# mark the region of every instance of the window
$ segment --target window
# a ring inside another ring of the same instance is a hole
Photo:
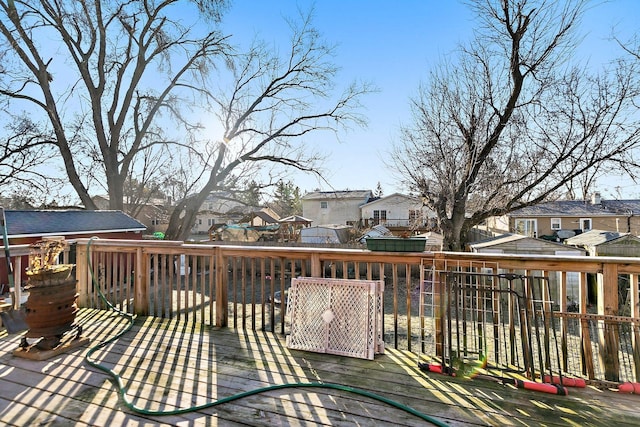
[[[515,219],[515,231],[516,233],[530,237],[537,237],[537,219]]]
[[[324,201],[321,201],[320,204],[320,208],[323,209],[327,209],[328,207],[328,202]]]
[[[421,211],[419,210],[410,209],[409,212],[409,219],[410,223],[412,223],[416,222],[421,219]]]
[[[580,229],[583,231],[588,231],[592,229],[592,220],[589,218],[584,218],[580,219]]]
[[[551,229],[554,230],[559,230],[562,228],[561,225],[561,218],[551,218]]]
[[[385,221],[387,218],[387,211],[385,210],[374,210],[373,213],[373,217],[375,222],[378,223],[381,221]]]

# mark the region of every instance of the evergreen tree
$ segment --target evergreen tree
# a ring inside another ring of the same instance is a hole
[[[282,180],[277,183],[273,198],[272,207],[275,210],[283,217],[294,215],[302,215],[301,190],[290,181],[284,183]]]
[[[383,190],[380,182],[378,181],[376,188],[374,192],[374,196],[378,198],[382,197],[383,195]]]

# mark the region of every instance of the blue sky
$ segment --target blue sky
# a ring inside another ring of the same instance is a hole
[[[321,190],[374,189],[379,181],[386,195],[406,190],[397,186],[393,172],[383,164],[392,143],[397,137],[400,124],[409,120],[409,99],[429,70],[460,43],[469,40],[474,23],[467,7],[461,2],[453,0],[410,0],[394,2],[375,0],[318,0],[315,4],[315,25],[327,40],[338,44],[336,63],[341,67],[341,78],[345,85],[354,79],[370,81],[380,89],[379,93],[369,95],[363,102],[366,108],[363,112],[370,121],[367,129],[356,129],[340,135],[341,143],[326,135],[318,142],[328,158],[325,168],[329,171],[324,175],[331,185],[311,177],[296,175],[291,177],[303,191]],[[580,31],[585,37],[579,51],[580,61],[587,61],[596,68],[618,51],[608,38],[614,26],[622,39],[628,38],[632,32],[640,32],[640,0],[614,0],[593,5],[583,20]],[[307,10],[315,3],[308,1],[270,1],[236,0],[223,19],[224,30],[233,34],[235,38],[249,40],[257,33],[265,40],[284,47],[287,41],[287,28],[283,17],[296,17],[296,7]],[[613,198],[612,188],[619,184],[624,197],[640,197],[640,188],[617,178],[600,184],[604,197]]]

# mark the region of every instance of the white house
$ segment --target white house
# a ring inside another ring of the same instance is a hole
[[[381,224],[390,227],[420,227],[425,226],[430,218],[435,218],[435,214],[428,208],[424,207],[420,198],[401,194],[396,193],[368,202],[361,206],[361,218],[364,224],[373,225]]]
[[[373,192],[369,190],[348,190],[344,191],[327,191],[329,192],[318,191],[305,194],[302,199],[303,216],[312,220],[314,224],[354,225],[360,220],[361,216],[360,207],[373,198]]]

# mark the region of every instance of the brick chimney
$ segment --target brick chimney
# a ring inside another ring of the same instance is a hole
[[[601,196],[600,192],[594,192],[591,197],[591,204],[596,205],[600,205],[601,203]]]

